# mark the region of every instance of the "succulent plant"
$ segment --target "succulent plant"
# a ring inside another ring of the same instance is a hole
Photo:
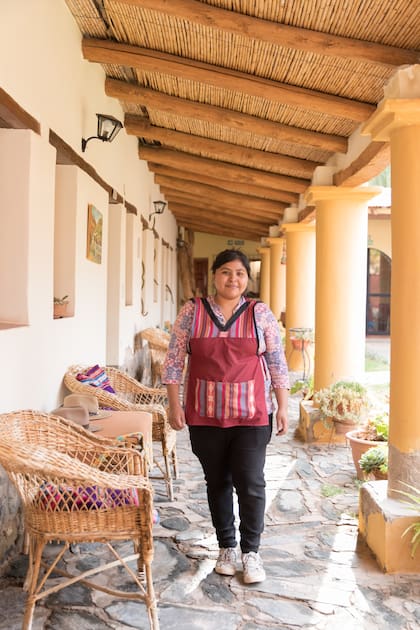
[[[357,382],[347,381],[338,381],[330,386],[320,390],[314,394],[314,402],[319,405],[320,411],[324,419],[331,419],[348,424],[359,424],[362,420],[368,406],[367,389]]]
[[[366,475],[375,471],[379,471],[383,474],[386,474],[388,470],[388,447],[386,443],[382,445],[373,447],[367,450],[361,457],[359,461],[359,465]]]

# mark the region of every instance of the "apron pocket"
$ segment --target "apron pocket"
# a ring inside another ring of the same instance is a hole
[[[236,383],[219,382],[197,379],[195,384],[194,403],[195,410],[200,417],[204,417],[215,418],[221,420],[233,418],[253,418],[256,412],[255,401],[255,380]]]

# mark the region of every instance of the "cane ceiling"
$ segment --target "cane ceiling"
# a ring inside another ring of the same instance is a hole
[[[125,132],[137,136],[139,159],[146,161],[179,225],[193,230],[255,240],[268,235],[269,226],[278,223],[286,206],[295,205],[309,185],[315,168],[348,151],[348,139],[373,113],[389,80],[399,67],[420,62],[420,0],[66,0],[83,36],[82,53],[85,59],[102,65],[107,77],[103,88],[108,96],[119,100],[125,113]],[[388,146],[375,142],[334,178],[337,185],[359,185],[377,174],[388,164]]]

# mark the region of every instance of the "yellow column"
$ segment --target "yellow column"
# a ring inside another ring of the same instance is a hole
[[[361,380],[364,376],[365,344],[365,325],[368,201],[380,193],[381,187],[338,188],[333,186],[314,186],[309,188],[307,195],[307,205],[316,205],[316,289],[315,342],[316,352],[314,372],[314,389],[318,390],[340,380]]]
[[[260,247],[256,249],[261,256],[260,281],[260,299],[269,306],[270,302],[270,247]]]
[[[312,362],[313,358],[312,345],[308,348],[305,358],[300,351],[292,348],[290,328],[308,328],[314,331],[315,317],[315,226],[303,223],[288,223],[282,225],[282,229],[285,234],[287,251],[286,280],[286,302],[287,306],[286,337],[286,353],[289,369],[295,371],[305,369],[305,376],[312,370]]]
[[[267,237],[267,242],[270,246],[270,307],[278,321],[280,318],[281,312],[285,310],[286,306],[286,281],[285,264],[282,264],[283,250],[285,239],[282,237]]]
[[[420,98],[390,98],[385,100],[371,119],[365,126],[363,132],[371,135],[374,141],[390,141],[391,156],[392,198],[391,228],[392,242],[391,315],[390,408],[389,461],[388,483],[381,488],[376,487],[380,482],[370,483],[362,495],[360,518],[362,532],[385,570],[390,571],[411,571],[420,572],[420,553],[413,560],[410,556],[409,537],[401,538],[401,534],[410,522],[410,512],[403,502],[404,498],[396,490],[408,490],[402,481],[420,489],[420,406],[418,369],[420,341],[420,282],[419,278],[420,260],[419,236],[420,232]],[[420,94],[420,66],[417,66],[417,82],[413,81],[413,75],[408,76]],[[419,518],[411,516],[411,523]]]

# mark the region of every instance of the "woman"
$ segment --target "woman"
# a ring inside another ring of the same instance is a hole
[[[220,549],[215,571],[223,575],[235,575],[237,561],[233,503],[233,488],[238,496],[240,524],[239,528],[244,582],[249,584],[264,581],[265,573],[259,551],[260,539],[264,526],[265,494],[264,465],[267,445],[271,438],[273,413],[271,394],[273,390],[277,402],[276,419],[277,435],[284,435],[288,429],[287,406],[289,381],[287,367],[275,317],[264,303],[244,298],[250,276],[249,260],[241,251],[230,249],[220,252],[216,257],[212,267],[215,295],[206,299],[194,298],[183,306],[175,322],[163,372],[163,381],[167,387],[169,407],[168,420],[173,429],[180,430],[188,424],[192,449],[202,465],[207,486],[208,502]],[[184,395],[184,406],[180,399],[180,386],[187,351],[189,356]]]

